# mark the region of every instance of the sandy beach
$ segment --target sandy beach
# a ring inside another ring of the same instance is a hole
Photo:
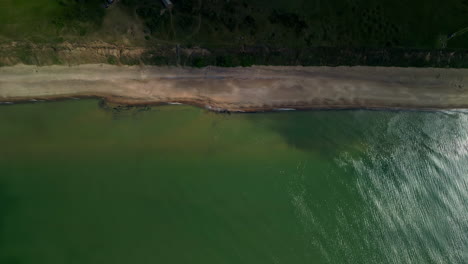
[[[100,64],[72,66],[31,66],[21,65],[0,67],[0,103],[90,97],[104,98],[110,102],[122,104],[145,104],[182,103],[200,106],[217,111],[243,111],[247,112],[294,109],[372,108],[415,109],[441,109],[468,108],[468,69],[414,68],[380,67],[304,67],[258,66],[246,68],[225,68],[209,67],[200,69],[192,68],[141,66],[117,66]]]

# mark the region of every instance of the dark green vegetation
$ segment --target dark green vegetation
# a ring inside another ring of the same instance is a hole
[[[106,11],[101,6],[103,1],[97,0],[54,0],[59,2],[61,12],[52,18],[52,22],[56,27],[59,31],[66,26],[71,26],[74,31],[80,36],[86,35],[88,31],[96,30],[101,24]]]
[[[180,47],[178,52],[176,47],[168,45],[156,45],[148,47],[140,54],[132,55],[132,47],[124,49],[110,45],[99,46],[87,45],[78,45],[74,46],[59,44],[33,45],[26,43],[22,43],[12,47],[6,47],[0,50],[0,65],[12,65],[16,63],[21,63],[35,65],[46,65],[57,64],[74,65],[82,63],[101,63],[131,65],[136,65],[140,64],[165,66],[170,65],[176,65],[198,67],[204,67],[210,65],[225,67],[260,65],[286,65],[321,66],[358,65],[381,66],[418,67],[443,67],[468,68],[468,50],[456,49],[433,50],[421,49],[387,48],[351,48],[313,47],[300,49],[288,48],[274,49],[263,46],[244,46],[242,51],[235,48],[213,48],[207,53],[200,49],[193,49]],[[2,57],[9,57],[9,61],[2,61]]]
[[[258,65],[274,65],[278,66],[282,65],[291,66],[297,65],[306,66],[338,66],[342,65],[353,66],[361,65],[374,66],[422,67],[435,67],[468,68],[468,51],[455,49],[436,50],[418,49],[388,48],[345,48],[323,47],[315,47],[299,49],[271,49],[264,47],[246,47],[242,52],[234,49],[212,49],[212,54],[208,56],[185,56],[181,58],[182,64],[195,67],[203,67],[209,65],[213,65],[223,67],[230,67]],[[154,65],[176,65],[175,58],[161,63],[155,63]]]
[[[173,0],[174,6],[173,10],[165,10],[161,0],[120,0],[107,9],[103,9],[101,0],[5,0],[0,2],[0,41],[7,42],[13,40],[47,44],[67,41],[85,43],[104,41],[115,44],[144,47],[148,48],[147,57],[135,59],[109,57],[107,62],[113,64],[136,64],[141,62],[156,65],[177,64],[201,67],[208,65],[229,66],[248,66],[254,64],[293,65],[372,65],[466,67],[464,49],[468,48],[468,36],[463,29],[468,26],[468,0],[447,0],[442,3],[437,0],[390,1],[350,0],[259,0],[255,1],[239,0]],[[173,49],[177,45],[183,49],[199,47],[209,50],[212,54],[192,52],[180,53],[175,59],[166,53],[160,53],[158,49]],[[22,61],[35,63],[26,55]],[[456,31],[461,34],[452,36]],[[53,61],[63,61],[59,58]]]
[[[99,105],[93,100],[1,106],[0,111],[0,264],[61,264],[68,263],[91,264],[220,264],[306,264],[376,263],[383,264],[466,264],[468,206],[468,113],[456,112],[309,111],[281,113],[219,114],[187,106],[134,107]]]
[[[154,37],[172,40],[187,44],[195,44],[209,47],[216,46],[266,45],[276,47],[300,47],[321,46],[344,47],[403,47],[434,48],[440,45],[440,36],[446,36],[468,25],[468,0],[449,0],[442,3],[437,0],[420,0],[406,1],[402,0],[384,1],[354,0],[270,0],[258,1],[236,0],[227,1],[215,0],[174,0],[172,15],[168,13],[160,15],[162,6],[157,0],[123,0],[122,3],[134,10],[144,21],[149,30]],[[468,48],[468,36],[461,36],[451,40],[447,47],[458,48]]]
[[[0,3],[0,32],[14,38],[34,30],[44,30],[53,35],[49,30],[54,29],[58,38],[63,28],[73,29],[77,35],[84,35],[100,26],[103,18],[110,9],[120,8],[144,20],[146,32],[156,39],[176,42],[188,45],[215,46],[266,45],[277,47],[298,47],[321,46],[346,47],[409,47],[426,48],[437,47],[442,36],[446,36],[468,26],[468,0],[447,0],[442,3],[436,0],[389,1],[349,0],[289,0],[258,1],[236,0],[227,1],[215,0],[174,0],[174,10],[161,13],[163,6],[160,0],[122,0],[108,9],[102,8],[103,1],[99,0],[5,0]],[[468,45],[468,34],[450,40],[448,47],[465,49]],[[18,31],[12,32],[12,27]]]

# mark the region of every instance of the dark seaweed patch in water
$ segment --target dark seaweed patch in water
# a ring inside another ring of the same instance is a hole
[[[99,100],[98,104],[100,108],[108,112],[112,113],[114,119],[119,119],[123,118],[128,117],[138,118],[141,113],[146,112],[153,110],[150,106],[146,105],[135,105],[137,106],[127,105],[111,104],[104,100]]]

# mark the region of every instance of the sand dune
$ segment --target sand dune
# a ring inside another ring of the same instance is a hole
[[[176,102],[196,105],[219,111],[262,111],[278,109],[349,108],[394,108],[417,109],[468,108],[468,69],[410,68],[382,67],[298,67],[258,66],[247,68],[221,68],[211,67],[200,69],[188,68],[141,66],[84,65],[76,66],[46,66],[42,67],[19,65],[8,67],[0,67],[0,102],[28,101],[43,99],[58,99],[74,97],[101,97],[112,102],[123,104],[152,104]]]

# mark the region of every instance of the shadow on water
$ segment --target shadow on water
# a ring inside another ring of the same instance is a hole
[[[256,123],[261,121],[265,126],[279,134],[291,147],[310,152],[320,152],[320,155],[333,156],[344,151],[360,151],[364,146],[365,138],[373,131],[369,129],[378,127],[382,124],[381,120],[389,118],[390,114],[385,112],[358,110],[322,110],[318,111],[279,112],[266,113],[260,116],[255,114],[249,116],[251,121]],[[384,130],[384,127],[379,128]]]
[[[400,145],[401,144],[407,144],[394,134],[388,133],[391,128],[393,122],[398,119],[404,120],[403,122],[409,124],[408,129],[417,129],[418,124],[422,124],[423,120],[434,118],[454,118],[458,115],[466,113],[462,111],[415,111],[371,110],[316,110],[312,111],[278,112],[265,113],[260,115],[256,114],[249,114],[249,119],[256,124],[260,123],[280,135],[292,147],[309,152],[320,152],[320,155],[335,156],[340,153],[347,152],[362,152],[368,147],[369,139],[378,139],[379,145],[382,146],[382,151],[387,151]],[[423,130],[419,137],[429,137]]]

